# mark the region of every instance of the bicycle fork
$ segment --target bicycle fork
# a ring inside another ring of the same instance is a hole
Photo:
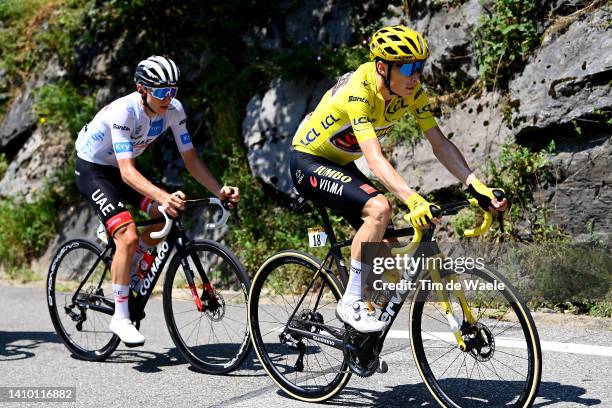
[[[450,299],[447,292],[446,284],[453,285],[450,291],[459,302],[463,315],[469,324],[473,325],[477,322],[473,314],[462,289],[455,288],[456,276],[454,272],[442,279],[439,270],[434,266],[430,271],[432,282],[434,283],[444,309],[444,314],[455,337],[457,344],[462,351],[467,351],[467,347],[463,338],[460,323],[462,319],[458,319],[453,311]],[[437,258],[443,254],[438,254],[432,258]]]

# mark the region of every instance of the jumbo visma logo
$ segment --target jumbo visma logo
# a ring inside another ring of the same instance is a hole
[[[339,180],[343,183],[348,183],[352,181],[352,177],[347,175],[339,171],[325,167],[326,166],[320,166],[314,170],[314,173],[323,177],[335,180]]]

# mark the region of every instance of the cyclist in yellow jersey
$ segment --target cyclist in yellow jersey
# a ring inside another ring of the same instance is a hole
[[[419,33],[404,26],[397,25],[383,28],[374,33],[370,46],[370,55],[373,61],[363,64],[354,72],[346,74],[324,96],[316,109],[303,120],[293,139],[290,163],[291,176],[297,190],[306,197],[340,212],[357,231],[351,245],[351,270],[346,290],[337,307],[337,313],[343,321],[361,332],[383,331],[385,323],[376,319],[364,303],[361,282],[361,242],[381,242],[390,219],[391,207],[388,201],[356,166],[354,161],[364,155],[370,169],[383,185],[408,206],[411,223],[416,228],[427,228],[429,223],[439,221],[430,214],[433,205],[413,190],[383,155],[379,140],[407,113],[414,115],[421,130],[431,145],[435,156],[455,176],[466,185],[469,191],[484,209],[502,211],[507,208],[507,199],[497,201],[492,190],[477,179],[456,146],[445,137],[432,114],[427,95],[419,80],[428,54],[427,43]]]

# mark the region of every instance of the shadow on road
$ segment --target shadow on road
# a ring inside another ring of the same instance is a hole
[[[41,344],[46,343],[62,343],[55,332],[40,332],[0,331],[0,361],[9,361],[27,359],[35,356],[34,350]]]
[[[428,406],[435,407],[439,406],[434,400],[423,383],[392,386],[385,391],[363,390],[351,387],[347,387],[335,398],[325,404],[332,406],[369,407],[419,407]],[[578,386],[553,382],[542,382],[539,389],[538,398],[532,407],[544,407],[558,403],[569,403],[575,407],[582,407],[593,406],[601,404],[601,400],[581,397],[586,393],[586,389]],[[488,399],[478,395],[472,395],[473,398],[466,398],[459,402],[462,407],[474,407],[509,406],[511,402],[498,397],[502,394],[493,391],[521,385],[511,381],[488,381],[484,388],[492,389],[494,397]],[[454,385],[448,382],[456,382],[463,394],[468,396],[463,380],[459,381],[450,380],[442,385],[445,389]],[[286,396],[281,390],[278,394]]]

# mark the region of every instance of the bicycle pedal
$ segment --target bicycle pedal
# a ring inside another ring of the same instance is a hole
[[[379,373],[383,374],[388,372],[388,364],[381,358],[379,358],[378,365],[376,372]]]

